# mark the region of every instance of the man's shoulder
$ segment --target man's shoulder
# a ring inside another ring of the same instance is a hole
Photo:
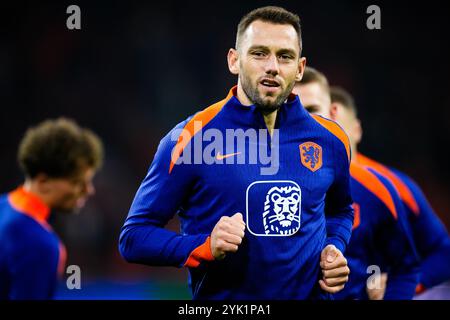
[[[312,121],[316,124],[316,130],[320,130],[321,134],[322,134],[331,138],[333,142],[344,147],[348,158],[350,160],[351,151],[350,142],[348,137],[344,130],[334,121],[321,116],[311,114]]]
[[[58,238],[49,227],[47,228],[40,223],[25,214],[13,210],[9,213],[8,217],[2,225],[2,232],[11,239],[8,240],[18,243],[27,242],[34,246],[52,246],[56,243]]]
[[[21,257],[29,255],[33,252],[33,256],[40,257],[45,260],[52,259],[58,254],[59,246],[59,241],[56,235],[52,232],[48,231],[31,218],[23,214],[17,213],[12,216],[8,222],[2,225],[0,240],[3,243],[2,250],[7,253],[12,262],[22,258]]]
[[[373,195],[373,197],[364,197],[363,200],[366,201],[377,202],[383,208],[387,211],[397,220],[398,214],[398,204],[399,200],[394,188],[388,180],[377,172],[357,163],[352,162],[350,167],[351,177],[358,182],[361,186],[363,188]],[[377,214],[381,212],[377,210]]]
[[[399,169],[392,167],[388,167],[389,170],[394,174],[405,184],[411,189],[413,189],[413,187],[418,187],[417,183],[414,180],[414,179],[404,172],[399,170]]]
[[[8,198],[9,193],[2,193],[4,194],[0,194],[0,210],[3,210],[9,207]]]
[[[223,108],[231,98],[229,94],[225,99],[220,100],[200,109],[201,110],[190,116],[186,119],[176,125],[172,130],[183,129],[188,131],[189,133],[194,134],[198,131],[204,127],[216,117],[223,109]]]
[[[417,202],[417,198],[420,197],[421,192],[418,192],[418,188],[414,181],[408,176],[404,173],[396,169],[387,166],[362,154],[358,153],[357,156],[357,161],[363,165],[367,166],[383,176],[388,179],[392,183],[395,188],[401,199],[412,212],[417,215],[420,210],[419,206]]]
[[[215,120],[226,104],[230,100],[231,96],[230,93],[226,98],[212,104],[192,115],[180,122],[167,133],[161,140],[158,149],[159,156],[162,156],[165,162],[169,158],[170,167],[169,172],[170,172],[174,164],[185,149],[193,139],[194,136]]]

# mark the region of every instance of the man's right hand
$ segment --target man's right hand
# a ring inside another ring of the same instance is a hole
[[[381,275],[375,276],[378,278],[374,278],[374,282],[380,286],[377,287],[373,286],[373,288],[369,288],[369,286],[366,286],[366,290],[369,298],[371,300],[383,300],[385,293],[387,285],[388,276],[387,273],[381,273]]]
[[[211,234],[211,251],[214,258],[219,260],[223,259],[228,252],[235,252],[238,250],[238,246],[242,243],[242,240],[245,234],[245,224],[241,213],[237,213],[230,217],[226,216],[222,216],[215,226]]]

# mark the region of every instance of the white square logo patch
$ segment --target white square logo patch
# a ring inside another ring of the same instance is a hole
[[[292,181],[256,181],[249,185],[246,192],[246,218],[248,231],[256,236],[290,236],[296,233],[300,229],[301,207],[301,190],[298,184]]]

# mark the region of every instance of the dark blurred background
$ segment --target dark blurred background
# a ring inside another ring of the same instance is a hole
[[[135,192],[146,173],[160,139],[175,125],[193,113],[223,98],[237,79],[228,72],[226,57],[228,49],[234,46],[236,27],[241,17],[254,8],[270,4],[280,5],[299,14],[302,20],[304,52],[308,64],[324,72],[332,84],[341,85],[354,94],[364,127],[364,139],[360,148],[364,153],[410,174],[422,187],[443,222],[450,227],[450,186],[447,150],[450,144],[450,85],[449,15],[442,2],[428,1],[419,3],[405,2],[301,1],[165,1],[158,3],[122,0],[106,2],[64,1],[18,2],[0,5],[0,109],[1,169],[0,192],[8,192],[23,181],[16,163],[17,146],[26,128],[48,118],[67,116],[94,130],[104,139],[107,160],[95,180],[97,192],[80,215],[55,217],[53,223],[68,249],[68,264],[80,265],[82,273],[82,290],[68,291],[62,282],[58,297],[63,298],[105,298],[156,299],[189,298],[185,271],[174,268],[153,268],[128,264],[123,261],[117,250],[118,236]],[[67,30],[66,25],[66,7],[75,3],[81,7],[81,30]],[[367,8],[372,3],[381,7],[381,30],[368,30],[366,26]],[[177,231],[178,224],[175,218],[169,227]]]

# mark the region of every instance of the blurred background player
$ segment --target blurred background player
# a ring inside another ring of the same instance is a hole
[[[418,263],[415,251],[408,229],[401,202],[393,186],[382,176],[376,172],[371,171],[356,163],[353,155],[350,167],[352,196],[354,201],[355,216],[351,240],[346,252],[351,272],[349,277],[349,281],[343,290],[334,296],[338,299],[367,299],[366,284],[369,277],[368,267],[377,263],[381,260],[389,267],[389,280],[387,284],[385,299],[409,299],[413,297],[418,280]],[[306,109],[315,114],[336,120],[336,107],[331,105],[329,84],[325,76],[321,72],[306,66],[303,79],[294,86],[293,92],[299,95]],[[338,122],[345,131],[349,129],[345,119],[338,118]],[[352,148],[355,141],[355,135],[359,132],[355,130],[352,134],[348,134]]]
[[[409,177],[404,173],[396,169],[390,168],[363,155],[357,151],[357,147],[361,140],[362,136],[361,122],[358,118],[356,105],[352,96],[342,88],[332,86],[331,95],[333,118],[343,126],[350,138],[355,156],[355,161],[376,170],[388,178],[393,183],[403,202],[411,228],[414,241],[421,260],[420,279],[420,285],[417,289],[418,294],[428,288],[436,286],[450,280],[450,239],[446,229],[430,205],[420,187]],[[381,278],[382,288],[369,290],[370,296],[375,300],[383,297],[385,289],[386,275]],[[446,296],[450,297],[448,286]]]
[[[324,74],[312,67],[306,66],[302,79],[294,85],[293,93],[299,95],[299,96],[304,107],[309,113],[322,116],[329,119],[333,119],[336,108],[331,105],[331,99],[329,93],[328,95],[330,89],[328,81]]]
[[[76,212],[84,206],[88,197],[94,194],[93,178],[102,161],[103,153],[102,141],[91,131],[80,127],[72,120],[62,118],[55,120],[47,120],[27,130],[20,144],[18,152],[18,161],[25,178],[25,183],[13,191],[0,196],[0,300],[33,299],[52,299],[58,278],[64,271],[66,255],[65,248],[48,223],[51,213]]]

